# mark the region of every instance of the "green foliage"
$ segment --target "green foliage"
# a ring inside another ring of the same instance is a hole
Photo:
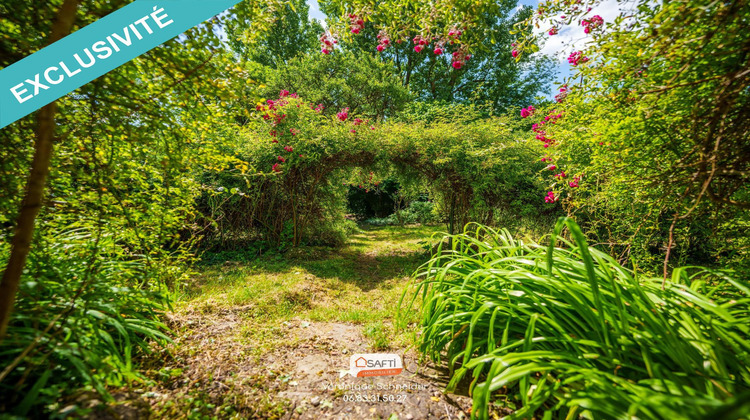
[[[486,419],[491,405],[517,407],[511,418],[529,418],[544,410],[546,417],[619,418],[623,416],[643,418],[682,418],[686,414],[708,417],[726,402],[736,410],[739,403],[731,397],[743,395],[750,390],[748,320],[749,285],[719,272],[693,267],[677,268],[669,281],[645,277],[622,267],[614,258],[588,245],[579,227],[569,219],[560,219],[548,246],[519,242],[506,231],[497,232],[485,227],[469,225],[464,233],[450,237],[449,246],[440,246],[435,256],[416,273],[420,281],[414,298],[423,298],[421,350],[436,360],[447,359],[453,375],[447,389],[455,389],[468,374],[472,379],[470,387],[474,402],[473,416]],[[564,226],[569,229],[572,241],[559,237]]]
[[[334,115],[347,106],[351,113],[377,120],[393,115],[402,108],[410,98],[408,91],[401,86],[392,64],[382,62],[371,54],[362,54],[346,53],[327,55],[318,53],[290,60],[288,64],[274,71],[269,72],[263,94],[268,98],[273,98],[283,89],[296,93],[315,105],[322,104],[325,115]]]
[[[412,201],[406,209],[398,210],[394,213],[384,218],[370,218],[365,220],[366,223],[378,226],[385,225],[390,225],[421,224],[429,224],[437,221],[437,216],[435,213],[435,207],[433,203],[428,201]]]
[[[533,156],[533,148],[521,137],[515,120],[506,117],[478,120],[470,124],[459,122],[444,122],[404,124],[400,123],[384,126],[382,132],[389,158],[399,174],[399,180],[404,186],[417,180],[429,186],[430,197],[434,200],[441,219],[447,221],[449,232],[455,232],[470,221],[493,223],[496,212],[511,209],[521,217],[535,217],[544,213],[555,213],[554,207],[540,212],[536,203],[544,195],[542,186],[536,179],[535,172],[543,167]]]
[[[324,31],[319,21],[310,20],[308,16],[309,6],[304,0],[291,0],[278,5],[272,15],[273,22],[268,30],[253,43],[248,43],[241,37],[241,33],[247,29],[243,26],[235,25],[230,26],[227,36],[229,44],[234,52],[238,55],[241,61],[254,61],[262,65],[274,68],[282,67],[293,58],[318,51],[318,35]]]
[[[533,172],[543,166],[534,163],[533,150],[518,134],[517,122],[509,118],[474,120],[477,110],[472,106],[451,107],[467,112],[471,125],[460,119],[454,122],[440,119],[431,122],[391,123],[376,126],[349,114],[343,122],[311,109],[317,106],[282,91],[282,97],[259,110],[266,122],[256,121],[231,130],[224,135],[235,140],[234,152],[241,166],[265,173],[249,177],[234,170],[209,171],[201,175],[204,191],[199,208],[208,217],[204,224],[213,239],[219,239],[224,247],[225,236],[247,242],[259,239],[283,248],[284,232],[291,235],[290,245],[296,246],[313,238],[323,238],[321,227],[327,225],[330,229],[343,221],[346,210],[345,199],[347,180],[367,191],[381,188],[373,176],[398,179],[398,193],[392,197],[397,204],[395,218],[399,223],[438,220],[445,221],[452,232],[470,221],[494,223],[498,214],[514,213],[517,219],[531,219],[556,213],[556,208],[539,213],[536,205],[544,193]],[[399,210],[426,190],[437,208],[428,212],[411,209],[404,214]],[[354,172],[364,173],[361,168],[370,168],[370,175],[360,179]],[[450,112],[434,109],[436,114]]]
[[[477,24],[486,33],[491,33],[494,38],[485,40],[472,46],[470,59],[459,69],[452,68],[452,53],[461,46],[447,43],[441,47],[444,51],[440,56],[433,53],[437,40],[420,52],[415,52],[413,41],[409,37],[400,43],[393,42],[378,55],[382,61],[393,62],[402,83],[421,100],[460,103],[476,103],[484,105],[489,111],[499,115],[510,108],[533,103],[537,95],[548,94],[553,75],[554,64],[551,59],[542,55],[526,56],[520,61],[513,60],[511,55],[513,35],[509,32],[514,24],[527,18],[533,11],[527,6],[516,11],[518,5],[516,1],[497,2],[497,14],[485,13],[478,17]],[[362,33],[341,44],[342,51],[355,51],[358,56],[372,54],[379,43],[377,28],[368,23]]]
[[[330,31],[348,39],[352,37],[348,28],[349,14],[354,14],[364,20],[366,26],[373,25],[376,29],[385,31],[395,43],[398,38],[407,42],[414,36],[419,34],[426,38],[439,37],[447,37],[451,29],[459,28],[465,30],[458,44],[473,47],[489,42],[494,43],[500,35],[491,25],[496,17],[502,17],[510,2],[503,3],[495,1],[480,0],[471,2],[452,0],[439,0],[432,2],[425,2],[417,0],[407,0],[396,2],[383,2],[372,0],[326,0],[319,2],[322,11],[332,18],[328,22]]]
[[[236,161],[230,167],[204,171],[201,176],[202,192],[198,207],[205,218],[200,222],[209,247],[225,249],[257,243],[259,248],[282,250],[305,243],[341,244],[346,230],[341,228],[347,210],[345,198],[350,202],[358,195],[389,195],[395,214],[384,220],[371,220],[374,224],[446,222],[451,231],[471,221],[494,223],[510,213],[519,221],[547,218],[559,210],[554,208],[539,212],[536,206],[544,191],[533,173],[543,167],[534,163],[533,150],[519,134],[518,122],[510,118],[481,119],[481,111],[475,105],[444,105],[433,103],[414,106],[396,122],[375,125],[354,115],[351,109],[343,118],[325,116],[316,104],[282,89],[279,98],[259,107],[254,120],[249,120],[241,127],[225,127],[215,133]],[[430,196],[431,204],[417,204],[419,195]],[[261,172],[253,177],[244,174],[249,171]],[[381,185],[382,179],[391,180]]]
[[[388,350],[391,346],[393,334],[390,327],[382,322],[372,323],[364,328],[363,334],[370,342],[372,348],[377,351],[383,351]]]
[[[427,201],[412,201],[405,212],[413,217],[417,222],[422,223],[429,223],[433,221],[435,217],[434,214],[434,206],[431,202]]]
[[[520,133],[529,124],[498,113],[532,100],[549,76],[549,61],[522,54],[513,62],[506,30],[518,18],[543,25],[553,16],[575,26],[584,16],[568,2],[542,4],[540,14],[525,8],[510,17],[514,2],[328,0],[321,5],[332,18],[328,29],[342,41],[331,55],[316,53],[319,24],[308,21],[305,1],[241,2],[231,11],[189,31],[59,100],[54,161],[30,259],[23,278],[7,340],[0,342],[0,411],[41,417],[60,410],[61,397],[83,387],[99,392],[140,381],[136,357],[168,339],[161,318],[170,305],[168,289],[183,287],[196,239],[224,252],[208,256],[207,261],[250,260],[272,249],[271,264],[281,263],[300,244],[339,245],[359,228],[345,217],[347,198],[373,190],[386,193],[396,214],[370,223],[446,223],[451,234],[471,222],[512,227],[526,234],[566,209],[583,227],[565,221],[573,239],[548,248],[484,228],[454,236],[422,270],[418,295],[425,299],[422,350],[439,360],[446,356],[452,368],[451,390],[471,376],[476,416],[485,416],[492,403],[518,407],[515,417],[533,417],[540,409],[560,416],[665,418],[694,413],[709,417],[741,413],[748,388],[748,286],[723,273],[697,268],[675,268],[667,283],[645,276],[663,262],[664,280],[671,266],[698,263],[750,272],[750,160],[747,2],[674,1],[656,5],[641,1],[631,15],[595,28],[566,98],[536,111],[535,122],[547,115],[561,115],[543,129],[554,141],[544,150]],[[2,129],[0,163],[0,261],[5,261],[33,147],[33,115]],[[44,3],[16,0],[0,4],[0,69],[43,47],[61,0]],[[338,277],[345,270],[358,292],[375,279],[360,277],[356,252],[348,258],[298,262],[305,268]],[[77,10],[76,30],[128,2],[85,1]],[[364,330],[376,349],[387,349],[390,324],[379,320]],[[447,47],[444,55],[414,52],[411,37],[418,34]],[[365,19],[362,35],[352,40],[345,23],[349,12]],[[524,52],[539,50],[527,25],[516,48]],[[352,298],[347,320],[370,319],[358,300]],[[394,41],[379,57],[373,51],[380,29]],[[555,178],[538,159],[542,153],[569,176]],[[450,67],[450,52],[473,53],[463,68]],[[549,184],[562,204],[541,205]],[[454,45],[445,37],[456,28],[465,33]],[[316,315],[327,320],[336,309],[320,307]],[[607,253],[587,246],[585,237],[607,247]],[[404,269],[397,258],[390,261],[394,277]],[[198,398],[195,412],[212,412]],[[280,306],[279,313],[294,313],[293,304]],[[275,295],[264,300],[269,309],[279,302]],[[288,279],[301,279],[290,266]],[[248,299],[246,287],[235,298]],[[625,260],[638,271],[622,268]]]
[[[491,111],[485,107],[473,103],[465,104],[438,100],[436,101],[418,101],[410,102],[394,119],[395,122],[409,123],[415,123],[419,122],[427,125],[441,123],[446,124],[453,123],[470,124],[476,121],[490,117]]]
[[[7,338],[0,343],[0,388],[3,396],[0,411],[25,416],[60,410],[58,398],[87,386],[108,397],[107,387],[123,385],[143,380],[134,363],[134,357],[148,351],[152,342],[167,342],[167,328],[159,319],[169,306],[166,290],[153,280],[163,277],[163,269],[142,255],[134,255],[124,247],[113,233],[75,228],[45,238],[45,245],[32,254],[21,284],[14,314]],[[7,259],[8,246],[0,248],[0,259]]]
[[[266,120],[258,119],[252,123],[224,134],[234,141],[234,152],[241,167],[251,168],[259,174],[247,177],[235,167],[228,170],[207,171],[202,174],[203,194],[198,205],[204,215],[210,216],[206,223],[214,222],[213,235],[226,235],[243,240],[261,239],[277,247],[296,246],[304,242],[331,240],[332,244],[340,243],[342,229],[338,226],[343,222],[346,209],[344,180],[351,168],[373,164],[378,153],[374,144],[377,134],[365,123],[355,126],[352,116],[345,122],[329,117],[312,109],[315,105],[285,94],[263,110]]]
[[[62,397],[84,387],[106,395],[106,388],[140,380],[133,358],[147,349],[149,343],[167,339],[161,319],[169,301],[165,286],[178,287],[185,279],[184,263],[190,260],[193,233],[194,197],[199,192],[191,171],[200,166],[225,167],[231,159],[223,154],[219,143],[206,144],[203,132],[228,120],[222,106],[248,82],[237,77],[218,34],[217,23],[254,19],[256,35],[267,26],[262,20],[268,3],[260,6],[241,4],[233,12],[200,25],[58,100],[55,149],[44,205],[37,220],[35,238],[6,338],[0,344],[0,386],[3,396],[0,410],[43,417],[57,409]],[[6,265],[12,229],[20,204],[34,142],[34,114],[0,131],[0,261]],[[0,67],[5,67],[45,46],[51,25],[62,1],[47,2],[43,5],[19,0],[0,5]],[[125,1],[85,1],[77,9],[74,31],[129,3]]]
[[[557,142],[546,151],[558,167],[571,175],[585,175],[577,190],[564,183],[552,184],[559,194],[571,196],[565,205],[576,215],[592,239],[611,245],[610,252],[647,270],[668,272],[668,266],[692,263],[729,266],[747,271],[750,262],[750,160],[750,89],[750,79],[743,77],[750,70],[745,29],[750,8],[747,2],[718,3],[700,0],[681,0],[651,6],[644,3],[591,31],[588,47],[581,53],[590,60],[579,63],[569,85],[570,93],[554,110],[564,116],[553,125],[545,125],[546,136]],[[546,25],[554,19],[556,26],[577,24],[584,16],[564,3],[544,3],[528,24]],[[569,16],[560,23],[558,15]],[[536,121],[545,115],[537,112]]]

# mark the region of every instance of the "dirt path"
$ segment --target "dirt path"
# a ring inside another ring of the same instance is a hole
[[[268,302],[252,298],[239,305],[227,305],[228,292],[208,300],[193,301],[171,315],[170,324],[179,333],[174,344],[149,357],[149,376],[154,380],[142,388],[130,389],[117,394],[122,401],[112,410],[124,418],[273,418],[296,419],[328,418],[341,419],[460,419],[469,417],[471,401],[469,397],[443,394],[445,375],[428,363],[420,363],[414,349],[402,344],[383,349],[383,342],[375,342],[364,334],[367,322],[344,322],[331,315],[331,320],[315,319],[330,308],[342,307],[342,318],[352,318],[343,299],[351,300],[352,294],[343,292],[333,293],[336,284],[300,271],[300,267],[289,267],[292,276],[306,278],[286,285],[276,293],[269,289],[270,299],[277,299],[278,306],[291,296],[299,309],[268,318],[265,311]],[[317,258],[346,266],[351,263],[361,268],[365,254],[374,264],[384,267],[376,284],[362,278],[351,293],[372,295],[373,299],[389,300],[392,294],[378,294],[380,289],[392,289],[387,263],[380,258],[395,255],[418,258],[417,239],[377,231],[356,235],[347,248]],[[398,353],[404,362],[404,371],[398,376],[368,378],[340,377],[339,372],[347,369],[352,353]],[[410,264],[391,267],[401,283],[408,281],[398,269]],[[384,318],[385,331],[393,331]],[[273,281],[283,284],[283,278]],[[337,265],[330,270],[335,274]]]

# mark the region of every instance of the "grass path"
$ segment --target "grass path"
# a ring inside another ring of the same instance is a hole
[[[177,336],[174,344],[149,358],[148,375],[154,381],[143,388],[128,391],[118,409],[121,415],[129,410],[137,417],[148,411],[153,418],[380,418],[388,419],[466,418],[471,401],[466,397],[442,395],[444,374],[427,364],[420,364],[413,345],[417,333],[415,313],[407,314],[402,328],[396,328],[398,303],[412,273],[426,258],[424,244],[439,227],[371,227],[351,236],[347,244],[340,248],[302,247],[281,256],[268,255],[248,263],[227,261],[204,268],[191,287],[182,294],[169,321]],[[339,378],[339,371],[347,369],[351,353],[398,352],[404,361],[405,370],[400,376],[371,378]]]

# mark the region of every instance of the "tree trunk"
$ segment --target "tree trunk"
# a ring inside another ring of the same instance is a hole
[[[399,193],[396,200],[395,204],[396,210],[396,215],[398,220],[399,226],[403,228],[405,224],[402,213],[401,212],[402,210],[403,196]]]
[[[407,68],[404,83],[404,87],[408,87],[410,82],[410,79],[413,68],[412,60],[410,56],[408,56],[406,66]]]
[[[35,220],[43,203],[44,189],[49,171],[55,133],[55,115],[58,107],[55,101],[42,108],[36,115],[37,123],[35,134],[35,150],[23,200],[16,222],[16,228],[12,239],[10,256],[0,282],[0,341],[5,337],[15,297],[31,245],[33,237]],[[62,38],[70,33],[74,23],[79,0],[65,0],[63,4],[58,11],[47,42],[48,45]]]

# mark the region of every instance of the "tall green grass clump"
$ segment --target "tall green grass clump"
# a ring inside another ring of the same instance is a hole
[[[473,398],[473,417],[487,418],[491,406],[511,408],[514,412],[509,418],[628,418],[651,419],[678,418],[739,418],[748,408],[750,385],[749,286],[722,273],[696,267],[675,268],[670,279],[646,278],[620,265],[614,258],[588,245],[578,225],[566,218],[559,219],[549,246],[515,240],[507,231],[497,231],[477,225],[468,225],[464,233],[452,236],[416,274],[421,281],[413,298],[423,298],[420,350],[438,362],[446,358],[452,371],[448,391],[467,386]],[[566,226],[572,241],[558,236]]]
[[[135,253],[123,246],[113,234],[76,227],[44,238],[31,254],[21,284],[7,336],[0,343],[0,412],[19,418],[62,418],[83,407],[71,403],[70,395],[82,393],[97,395],[107,401],[112,401],[109,389],[144,381],[145,377],[138,371],[137,356],[149,352],[153,343],[165,343],[169,341],[167,326],[162,321],[163,313],[169,309],[170,301],[165,287],[158,279],[166,277],[164,271],[170,269],[167,260],[151,260],[148,256]],[[6,260],[8,248],[0,245],[0,260]]]

